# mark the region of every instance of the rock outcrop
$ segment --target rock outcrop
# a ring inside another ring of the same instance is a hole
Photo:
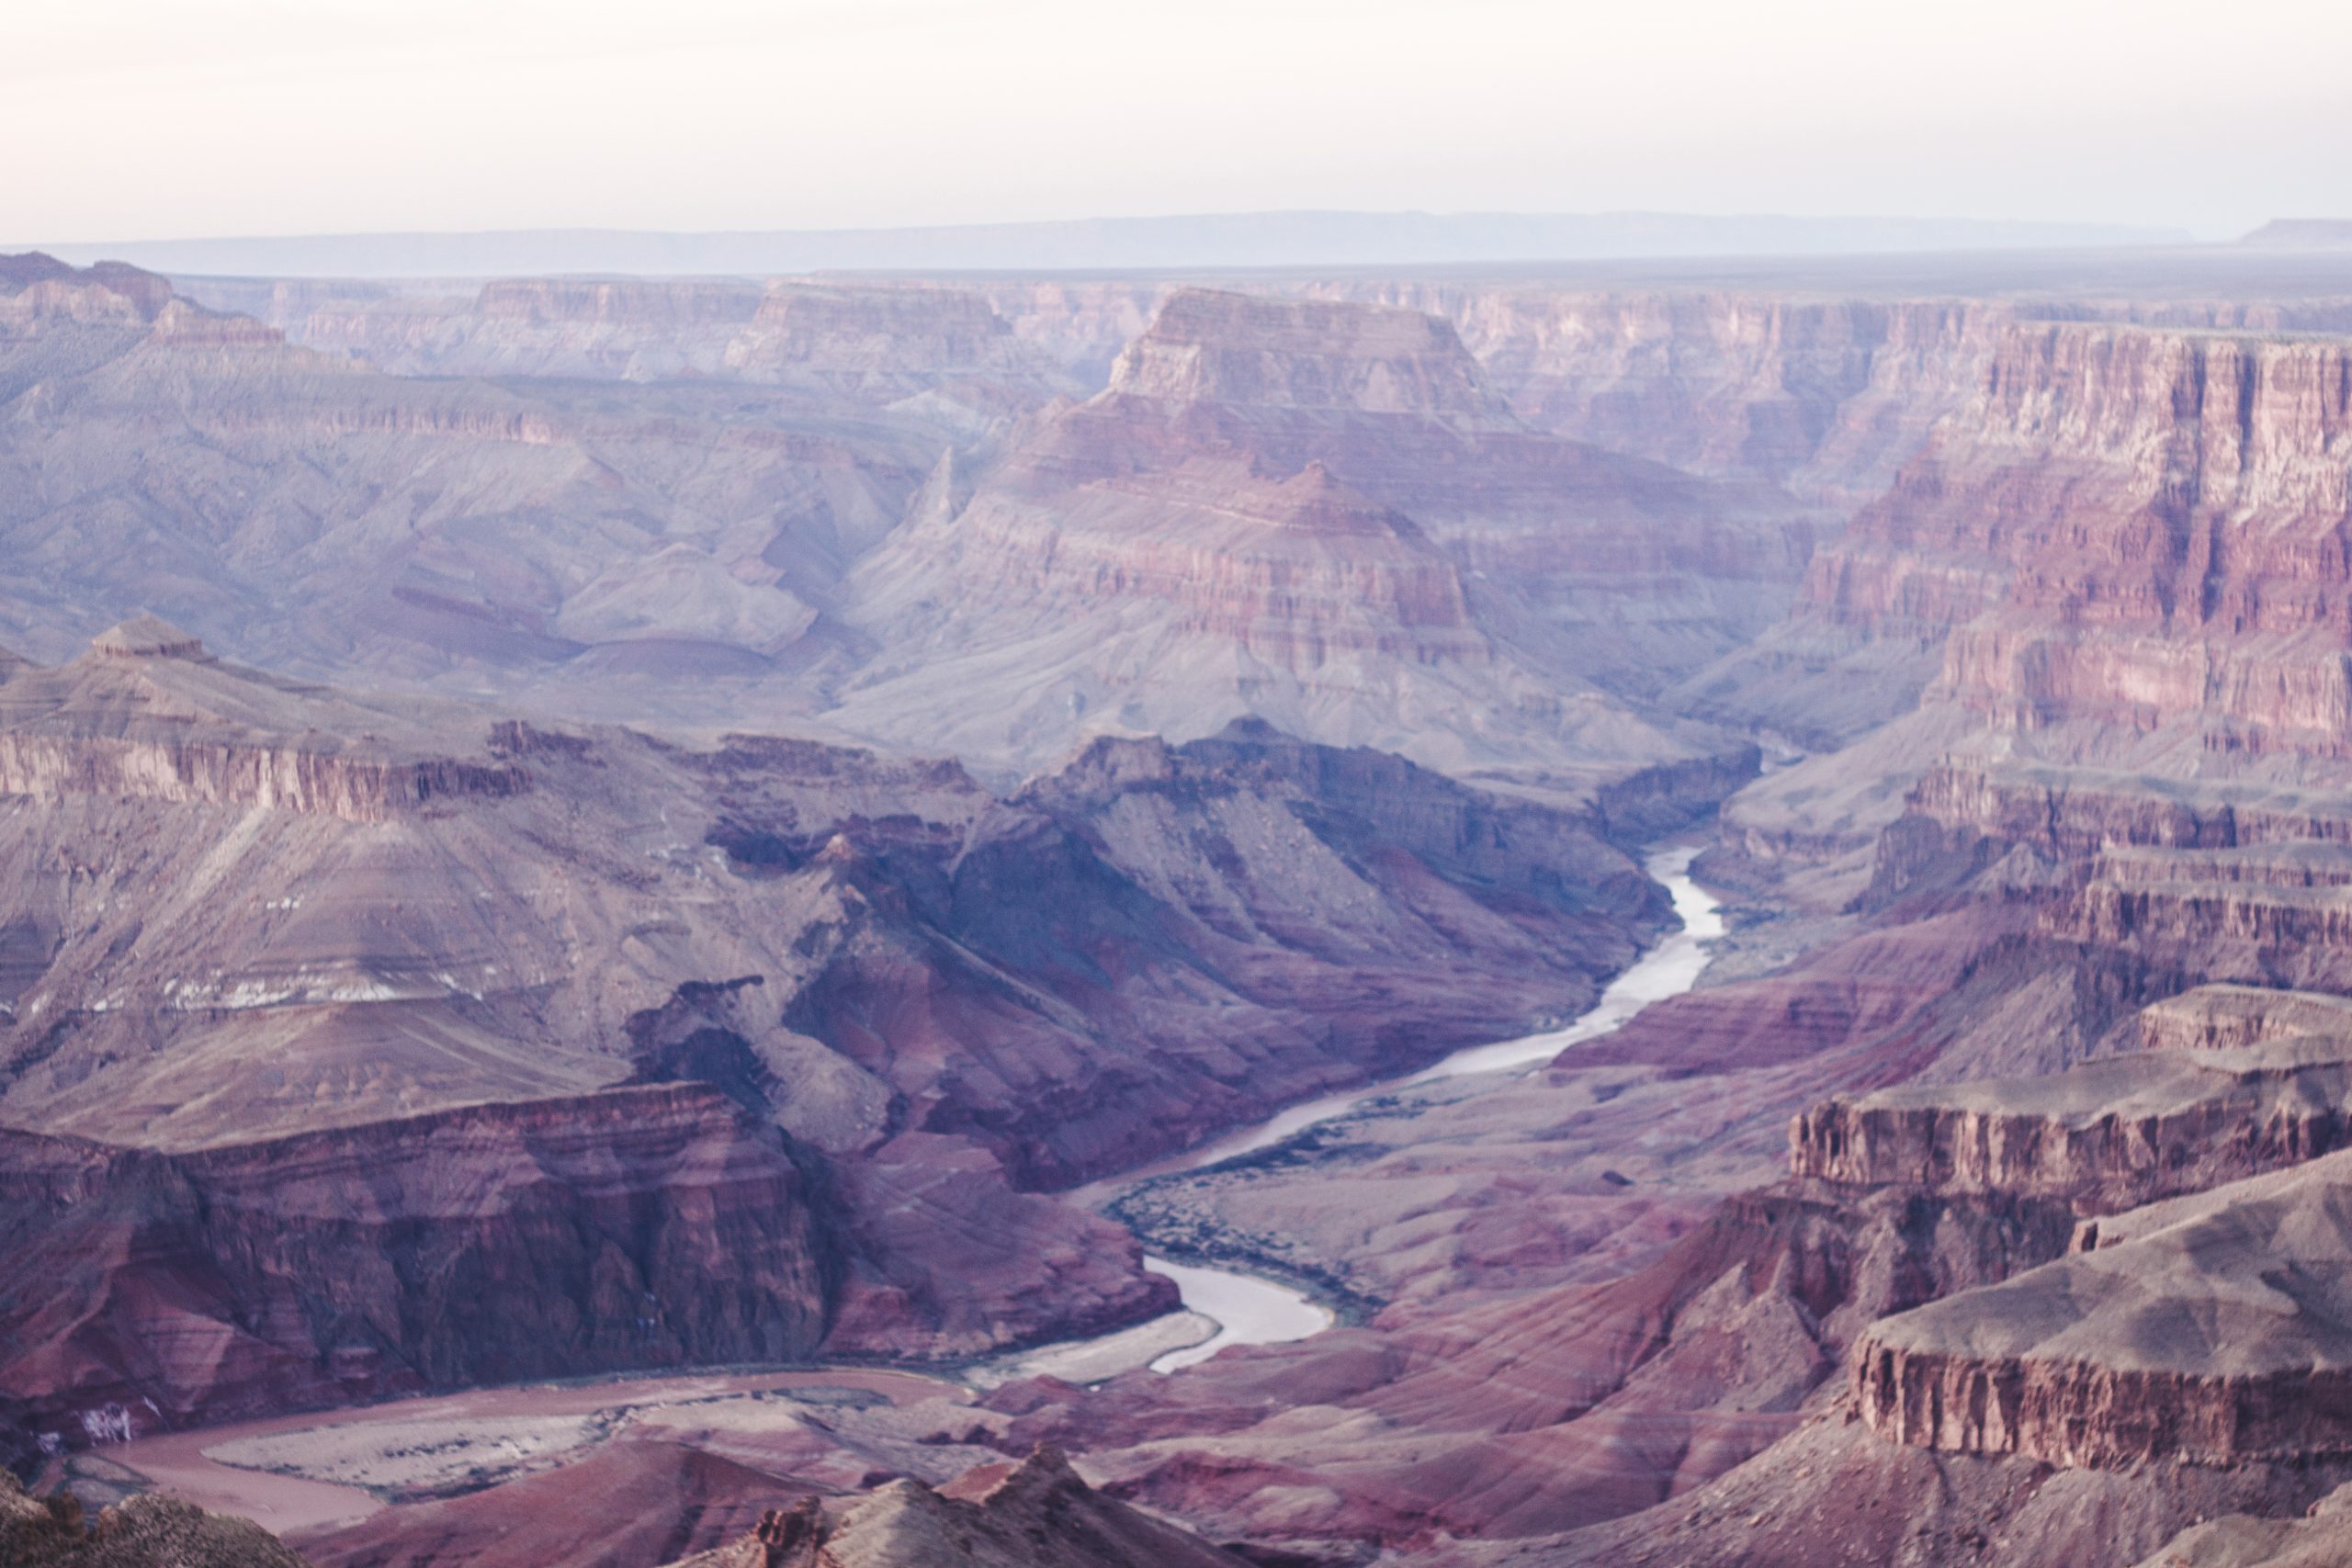
[[[907,528],[858,568],[849,617],[897,654],[849,684],[840,719],[881,736],[944,735],[962,751],[1032,765],[1092,731],[1149,729],[1183,739],[1251,714],[1315,739],[1380,744],[1458,773],[1494,772],[1584,791],[1652,766],[1702,757],[1722,739],[1652,724],[1601,687],[1655,689],[1666,672],[1721,652],[1747,616],[1770,614],[1753,585],[1790,582],[1809,536],[1788,504],[1534,434],[1516,420],[1444,321],[1415,312],[1191,289],[1175,292],[1114,367],[1106,391],[1032,421],[1000,463],[966,485],[944,472]],[[970,692],[1001,687],[1017,675],[1019,689],[976,708]],[[1657,604],[1634,616],[1625,604],[1646,593]]]
[[[15,1349],[0,1371],[14,1418],[77,1444],[111,1406],[141,1429],[458,1385],[636,1368],[793,1359],[822,1345],[842,1252],[836,1217],[822,1213],[787,1140],[710,1088],[695,1083],[436,1112],[427,1117],[167,1155],[15,1133],[0,1134],[0,1178],[9,1193],[0,1308]]]
[[[938,1491],[913,1480],[896,1480],[830,1517],[812,1500],[796,1508],[771,1512],[746,1539],[674,1564],[674,1568],[1242,1568],[1245,1560],[1095,1492],[1080,1478],[1057,1450],[1042,1447],[1023,1461],[980,1467]]]
[[[2112,740],[2172,725],[2205,751],[2332,755],[2344,709],[2342,659],[2347,639],[2326,585],[2341,579],[2352,398],[2342,341],[2090,324],[2017,322],[1998,332],[1979,385],[1944,417],[1885,492],[1813,560],[1800,601],[1799,623],[1940,654],[1937,689],[2004,730],[2033,732],[2075,723],[2101,728]]]
[[[379,822],[465,797],[497,800],[529,787],[527,772],[495,761],[425,755],[374,736],[342,738],[310,728],[292,738],[249,723],[273,694],[296,703],[314,702],[317,692],[216,664],[198,639],[153,616],[141,616],[99,635],[85,660],[55,671],[20,670],[0,684],[0,795],[48,801],[88,795],[336,816],[353,822]],[[167,660],[178,667],[165,679],[152,679],[141,665]]]
[[[2352,1138],[2352,1006],[2329,998],[2294,997],[2281,1013],[2256,1013],[2245,987],[2220,987],[2216,997],[2197,990],[2143,1015],[2143,1031],[2173,1048],[2106,1058],[2047,1078],[1911,1086],[1824,1103],[1798,1117],[1791,1126],[1791,1168],[1794,1176],[1842,1183],[2063,1199],[2087,1214],[2120,1210],[2315,1158]]]
[[[1962,1452],[2020,1455],[2067,1467],[2120,1467],[2165,1458],[2208,1465],[2299,1461],[2352,1453],[2352,1426],[2343,1416],[2348,1348],[2340,1326],[2346,1280],[2344,1186],[2351,1168],[2340,1156],[2109,1219],[2086,1236],[2090,1247],[1998,1285],[1962,1293],[1875,1325],[1856,1349],[1852,1388],[1871,1429],[1896,1442]]]
[[[0,526],[23,570],[0,581],[0,614],[31,652],[56,658],[130,607],[153,606],[237,657],[319,672],[517,689],[595,675],[598,712],[670,716],[715,672],[754,681],[807,630],[850,558],[893,525],[944,444],[997,414],[836,418],[802,394],[744,389],[722,401],[672,381],[621,408],[574,381],[388,376],[332,343],[289,344],[261,321],[204,311],[147,276],[19,264],[20,287],[0,286],[0,399],[10,410]],[[597,332],[649,309],[649,285],[550,285],[535,302],[513,299],[496,318],[527,339],[536,310],[591,317]],[[640,677],[687,674],[649,701],[609,679],[616,663]],[[535,367],[519,343],[482,366],[510,378]],[[773,694],[770,712],[809,705]],[[744,716],[741,695],[711,710]]]
[[[2314,1503],[2302,1517],[2266,1517],[2245,1513],[2198,1522],[2140,1563],[2137,1568],[2324,1568],[2352,1556],[2352,1486],[2340,1487]]]
[[[1769,480],[1811,500],[1851,507],[1874,498],[1921,444],[1933,422],[1962,401],[1980,382],[2000,328],[2018,314],[2017,305],[1984,300],[1793,298],[1784,293],[1653,288],[1613,291],[1541,286],[1401,284],[1378,286],[1379,299],[1447,316],[1522,419],[1564,436],[1706,474]]]
[[[209,1514],[182,1503],[153,1495],[136,1496],[104,1509],[90,1519],[78,1501],[64,1494],[40,1500],[27,1495],[7,1471],[0,1469],[0,1562],[10,1568],[308,1568],[303,1560],[251,1521]]]
[[[230,280],[191,279],[184,287],[222,309],[257,316],[302,345],[356,357],[401,376],[493,376],[646,382],[688,378],[786,386],[872,407],[927,394],[944,404],[967,403],[982,420],[1080,389],[1063,367],[1058,336],[1019,333],[989,294],[977,288],[921,284],[676,279],[494,278],[469,296],[330,281],[276,285],[263,292]]]

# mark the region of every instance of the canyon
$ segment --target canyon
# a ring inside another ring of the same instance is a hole
[[[316,1435],[426,1396],[522,1399],[553,1380],[833,1375],[843,1386],[594,1396],[526,1460],[378,1488],[371,1513],[287,1528],[315,1564],[1138,1562],[1472,1565],[2324,1562],[2352,1470],[2343,1409],[2352,1091],[2352,274],[2332,251],[2238,250],[1307,272],[387,280],[185,278],[17,256],[0,274],[0,1459],[89,1491],[117,1443],[298,1416]],[[1257,1280],[1310,1315],[1277,1336],[1182,1318],[1182,1271]],[[847,1382],[879,1362],[943,1380],[895,1396]],[[1678,940],[1671,986],[1638,966]]]

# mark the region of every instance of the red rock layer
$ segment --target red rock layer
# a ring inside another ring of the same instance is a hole
[[[1968,1104],[1922,1103],[1830,1100],[1799,1116],[1791,1128],[1791,1169],[1794,1176],[1860,1185],[1904,1185],[1942,1191],[2001,1192],[2065,1199],[2088,1212],[2112,1211],[2302,1162],[2352,1139],[2352,1068],[2339,1063],[2199,1069],[2125,1060],[2094,1065],[2054,1081],[2041,1092],[2050,1108],[2003,1109]]]
[[[2125,735],[2188,718],[2202,726],[2207,750],[2334,755],[2351,708],[2338,663],[2352,633],[2340,588],[2352,571],[2352,518],[2343,444],[2352,429],[2352,352],[2341,341],[2254,338],[2129,328],[2016,323],[2002,332],[1980,390],[1943,423],[1884,499],[1863,511],[1847,536],[1815,559],[1804,593],[1806,615],[1875,637],[1946,645],[1939,687],[2002,728],[2033,730],[2081,720]]]
[[[0,1294],[15,1351],[0,1376],[17,1419],[78,1438],[82,1413],[124,1405],[140,1427],[384,1395],[421,1388],[629,1368],[790,1359],[815,1350],[828,1331],[829,1276],[840,1269],[787,1142],[706,1085],[679,1085],[438,1112],[432,1116],[170,1156],[6,1133],[7,1265]]]
[[[2063,1362],[1994,1360],[1970,1354],[1894,1348],[1866,1343],[1857,1353],[1853,1392],[1865,1419],[1881,1438],[1912,1446],[1975,1454],[2016,1454],[2063,1467],[2116,1468],[2169,1459],[2207,1465],[2234,1465],[2267,1460],[2302,1461],[2352,1450],[2352,1377],[2340,1371],[2299,1369],[2256,1377],[2188,1375]]]

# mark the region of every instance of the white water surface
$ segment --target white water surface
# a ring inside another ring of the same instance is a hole
[[[1199,1344],[1168,1352],[1148,1363],[1152,1371],[1166,1373],[1206,1359],[1229,1345],[1289,1343],[1322,1332],[1335,1322],[1334,1314],[1301,1292],[1252,1275],[1211,1268],[1177,1264],[1158,1257],[1147,1257],[1145,1269],[1175,1280],[1185,1307],[1216,1322],[1219,1332]]]
[[[1678,846],[1654,852],[1645,866],[1650,875],[1667,886],[1679,924],[1610,983],[1594,1007],[1565,1028],[1463,1049],[1408,1077],[1302,1104],[1198,1150],[1170,1168],[1196,1169],[1271,1146],[1394,1089],[1481,1073],[1498,1072],[1544,1064],[1566,1048],[1614,1032],[1650,1004],[1691,989],[1710,960],[1712,944],[1725,931],[1719,903],[1689,878],[1696,847]],[[1176,1281],[1184,1306],[1218,1323],[1219,1333],[1201,1344],[1164,1355],[1149,1363],[1152,1371],[1167,1373],[1205,1359],[1229,1345],[1282,1344],[1308,1337],[1332,1325],[1334,1315],[1295,1289],[1238,1271],[1177,1263],[1148,1255],[1145,1268]]]

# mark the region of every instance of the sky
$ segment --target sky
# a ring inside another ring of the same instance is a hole
[[[689,230],[867,227],[1287,209],[1855,214],[2152,223],[2225,239],[2275,216],[2351,215],[2352,6],[2318,0],[0,0],[0,242],[564,227]]]

